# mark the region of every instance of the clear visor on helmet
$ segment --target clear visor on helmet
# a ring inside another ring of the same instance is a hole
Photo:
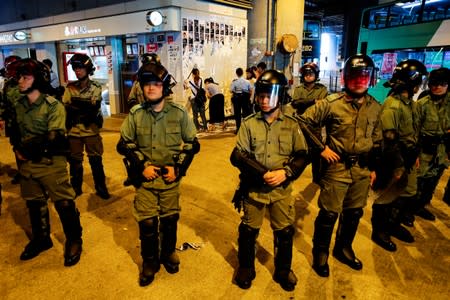
[[[86,68],[86,65],[84,64],[80,61],[71,61],[71,65],[73,70],[77,69]]]
[[[145,85],[149,84],[156,85],[161,85],[162,87],[163,82],[154,74],[150,72],[143,72],[140,76],[139,81],[141,85]]]
[[[359,88],[364,88],[368,89],[371,84],[371,82],[372,70],[368,69],[358,69],[356,70],[352,70],[346,75],[345,79],[345,83],[347,87],[351,87],[355,86]]]
[[[265,112],[269,111],[276,108],[277,107],[280,100],[279,97],[281,93],[282,87],[283,86],[277,85],[264,85],[266,86],[259,87],[256,91],[257,102],[262,111]]]

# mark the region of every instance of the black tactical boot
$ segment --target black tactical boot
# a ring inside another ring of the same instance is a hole
[[[355,270],[362,270],[362,262],[356,257],[352,248],[352,244],[358,228],[359,221],[363,214],[362,208],[356,208],[354,209],[347,209],[342,212],[340,216],[339,223],[337,231],[336,236],[335,246],[333,250],[333,255],[336,259],[350,267]]]
[[[259,229],[255,229],[243,223],[239,225],[238,252],[239,267],[235,276],[235,280],[238,286],[243,289],[247,289],[251,287],[252,281],[256,276],[255,268],[254,264],[255,256],[255,248],[256,238],[259,232]]]
[[[89,156],[89,162],[91,166],[96,192],[97,195],[102,198],[106,200],[110,198],[110,195],[108,191],[105,183],[106,179],[102,162],[102,157],[100,156]]]
[[[297,283],[297,278],[291,268],[292,257],[293,237],[295,233],[295,230],[293,226],[289,226],[281,230],[274,232],[275,260],[275,270],[273,278],[275,282],[279,283],[282,288],[287,291],[293,291]]]
[[[178,256],[176,252],[177,230],[177,222],[179,218],[179,214],[175,214],[160,219],[161,223],[160,229],[161,239],[161,261],[165,268],[168,273],[173,274],[179,272],[179,267],[180,261]]]
[[[141,255],[143,259],[142,272],[140,273],[139,284],[141,286],[146,286],[153,282],[155,275],[160,269],[159,252],[159,245],[158,222],[158,217],[153,217],[139,222],[140,237],[141,243]]]
[[[82,250],[82,228],[80,222],[80,215],[77,209],[73,200],[61,200],[55,202],[55,207],[59,215],[66,238],[64,254],[64,266],[73,266],[79,262]]]
[[[397,247],[392,241],[390,237],[390,231],[392,220],[390,221],[391,216],[390,209],[390,204],[373,204],[372,209],[372,216],[371,220],[372,224],[372,232],[371,239],[377,244],[386,250],[392,252],[396,251]]]
[[[76,194],[76,196],[80,196],[82,193],[83,172],[83,166],[82,161],[71,159],[69,160],[70,170],[70,181],[73,188]]]
[[[48,212],[47,202],[42,201],[27,201],[27,205],[29,212],[30,221],[32,229],[32,234],[33,236],[31,240],[26,246],[20,257],[21,260],[28,260],[33,258],[37,256],[42,252],[48,249],[50,249],[53,245],[50,235],[49,210]]]
[[[426,205],[430,203],[432,199],[434,191],[438,183],[440,177],[432,177],[428,178],[418,178],[417,181],[418,188],[417,189],[416,202],[417,202],[414,214],[426,220],[433,221],[435,220],[435,216],[426,208]]]
[[[329,247],[334,226],[338,216],[338,213],[333,212],[320,209],[319,213],[315,221],[315,226],[313,238],[313,247],[312,251],[313,257],[313,262],[312,267],[319,276],[324,277],[329,277],[329,266],[327,261],[329,254]]]
[[[401,220],[403,216],[403,211],[405,206],[411,203],[414,198],[408,197],[398,197],[395,201],[391,203],[391,213],[390,234],[391,236],[396,238],[407,243],[414,243],[414,238],[410,232],[406,228],[401,225]]]

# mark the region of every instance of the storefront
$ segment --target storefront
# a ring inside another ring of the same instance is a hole
[[[5,57],[12,54],[39,59],[49,58],[54,60],[62,85],[76,78],[67,62],[74,53],[80,52],[88,54],[94,62],[96,69],[93,79],[100,81],[104,88],[104,99],[112,114],[126,113],[128,109],[126,105],[126,100],[133,77],[139,66],[139,56],[146,52],[156,52],[160,57],[162,63],[174,77],[178,83],[174,89],[174,101],[184,104],[190,91],[183,88],[183,84],[194,67],[200,68],[202,78],[213,77],[220,85],[226,95],[237,67],[246,68],[247,38],[247,11],[242,9],[197,1],[186,1],[186,5],[196,10],[185,7],[174,7],[154,8],[136,12],[83,20],[74,22],[32,27],[25,30],[25,39],[20,41],[14,38],[15,31],[0,33],[0,55]],[[195,6],[189,5],[195,2]],[[150,13],[156,11],[155,15]]]

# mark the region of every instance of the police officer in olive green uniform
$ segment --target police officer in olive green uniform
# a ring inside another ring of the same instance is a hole
[[[95,68],[90,58],[85,54],[81,54],[77,53],[70,58],[69,62],[78,79],[77,81],[67,85],[62,101],[65,104],[67,113],[67,127],[70,145],[70,169],[71,183],[77,195],[82,195],[83,169],[83,151],[86,150],[91,168],[97,195],[104,199],[109,199],[110,196],[105,183],[106,179],[102,162],[103,146],[102,139],[99,132],[102,126],[103,120],[101,113],[102,89],[100,84],[89,79],[89,75],[94,73]]]
[[[66,238],[64,258],[64,266],[73,266],[79,261],[82,249],[82,229],[80,223],[79,213],[74,202],[75,193],[70,184],[67,169],[68,144],[65,135],[65,115],[64,106],[56,99],[43,93],[49,90],[50,82],[50,73],[44,64],[32,59],[23,59],[17,70],[19,91],[24,95],[17,103],[16,110],[19,137],[13,144],[16,155],[21,160],[20,169],[21,176],[20,181],[22,197],[26,200],[33,234],[32,238],[25,248],[20,257],[21,260],[30,260],[53,246],[50,236],[50,226],[47,199],[43,191],[46,191],[53,202],[59,215]]]
[[[241,202],[243,203],[244,215],[239,226],[238,251],[239,266],[235,279],[238,286],[243,289],[248,289],[256,275],[254,262],[255,258],[255,247],[256,239],[263,222],[266,209],[270,214],[271,227],[274,233],[275,257],[275,265],[274,280],[280,284],[282,288],[288,291],[293,291],[298,280],[291,269],[295,214],[294,199],[291,195],[292,189],[291,183],[300,176],[307,164],[307,145],[299,126],[295,119],[282,113],[281,106],[286,96],[287,82],[286,77],[280,72],[273,70],[269,70],[262,73],[255,84],[255,95],[260,111],[244,119],[237,136],[237,144],[231,155],[231,163],[241,171],[240,195],[233,198],[235,205],[240,212]]]
[[[313,268],[320,277],[329,277],[328,257],[330,241],[335,223],[339,215],[339,221],[333,255],[336,259],[356,270],[362,270],[362,263],[355,255],[352,245],[367,199],[372,174],[369,168],[369,154],[373,146],[381,142],[381,134],[378,118],[381,108],[374,98],[367,93],[369,86],[374,83],[375,69],[373,61],[366,55],[359,54],[350,57],[346,62],[343,70],[345,86],[345,92],[333,94],[318,102],[299,117],[299,121],[313,128],[326,126],[327,141],[323,148],[321,155],[324,160],[323,169],[321,173],[319,203],[320,210],[315,222],[313,241]]]
[[[291,110],[295,110],[295,114],[300,115],[304,113],[307,108],[313,105],[317,101],[325,98],[328,94],[327,87],[318,82],[320,71],[318,66],[314,63],[307,63],[300,68],[301,78],[301,84],[295,87],[292,96],[292,100],[290,104],[285,107],[292,107]],[[320,180],[320,163],[321,159],[319,151],[312,146],[310,149],[312,168],[313,182],[318,184]],[[322,139],[322,128],[311,128],[315,134],[320,139]],[[286,113],[290,113],[287,110]]]
[[[450,151],[450,94],[448,89],[448,85],[450,80],[450,70],[446,68],[442,68],[431,71],[428,82],[429,89],[429,94],[417,102],[415,119],[418,125],[420,150],[419,159],[417,201],[417,206],[414,213],[428,220],[435,220],[435,216],[424,206],[430,203],[435,189],[444,171],[449,165],[448,151]]]
[[[417,191],[416,162],[418,153],[417,146],[418,136],[413,115],[415,103],[412,98],[417,93],[422,82],[422,77],[427,74],[425,66],[417,60],[411,59],[400,62],[395,68],[391,79],[384,85],[391,88],[389,95],[384,102],[380,118],[382,126],[384,143],[383,156],[385,161],[381,160],[377,165],[377,180],[374,185],[375,190],[387,187],[379,182],[394,179],[394,182],[389,185],[384,193],[388,196],[375,199],[372,208],[372,240],[383,248],[389,251],[396,251],[396,246],[390,238],[391,236],[408,243],[414,242],[414,238],[408,230],[401,225],[402,221],[409,222],[406,218],[406,211],[416,203],[415,197]],[[391,173],[382,172],[389,166],[393,167]]]
[[[136,188],[136,193],[133,211],[135,218],[139,225],[143,264],[140,276],[140,286],[146,286],[152,282],[162,263],[168,273],[176,273],[179,269],[179,259],[175,251],[177,236],[177,226],[180,210],[179,198],[180,194],[180,180],[185,174],[194,156],[199,151],[200,146],[197,140],[195,126],[183,107],[173,102],[168,102],[167,97],[171,92],[173,85],[172,77],[161,64],[152,63],[142,65],[138,72],[138,79],[147,101],[133,107],[121,127],[121,138],[117,146],[118,153],[124,155],[129,178]]]
[[[300,80],[301,80],[301,84],[295,87],[292,94],[292,100],[291,105],[296,111],[299,115],[303,114],[306,109],[314,104],[318,100],[324,99],[328,94],[327,88],[322,84],[318,82],[319,78],[320,71],[318,66],[314,63],[307,63],[301,67],[300,71],[301,75]]]
[[[5,71],[6,81],[4,85],[3,92],[3,96],[0,100],[1,100],[0,106],[2,111],[1,119],[5,121],[5,132],[6,136],[10,138],[10,143],[13,144],[15,138],[19,135],[13,131],[17,128],[16,123],[15,106],[18,101],[23,95],[20,94],[17,84],[16,71],[17,67],[20,63],[21,57],[14,55],[10,55],[5,60]],[[14,177],[11,182],[14,184],[18,184],[20,175],[18,172]],[[19,170],[20,167],[20,162],[16,157],[16,163]]]

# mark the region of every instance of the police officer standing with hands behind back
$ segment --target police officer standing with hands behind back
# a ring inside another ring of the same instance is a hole
[[[362,270],[362,263],[355,255],[352,245],[367,199],[371,178],[375,172],[369,171],[369,153],[375,144],[381,142],[381,132],[378,123],[378,118],[381,108],[374,98],[367,93],[369,86],[374,83],[375,75],[375,67],[373,61],[366,55],[359,54],[349,57],[344,65],[343,76],[346,92],[333,94],[318,102],[299,117],[300,121],[313,128],[326,126],[327,142],[322,148],[321,155],[324,161],[319,183],[321,190],[318,201],[320,210],[315,222],[313,241],[313,268],[320,277],[329,277],[329,267],[328,263],[329,247],[335,223],[339,216],[339,221],[333,255],[336,259],[356,270]]]
[[[86,150],[91,168],[97,195],[106,200],[111,198],[105,183],[106,179],[102,162],[103,146],[102,139],[99,133],[103,123],[103,119],[101,113],[102,89],[100,84],[95,81],[90,80],[89,76],[94,74],[95,68],[90,58],[86,54],[78,53],[73,55],[69,61],[76,75],[78,80],[67,85],[62,101],[65,104],[67,113],[67,127],[70,145],[70,169],[71,183],[78,197],[82,193],[83,171],[83,151]]]
[[[180,180],[185,174],[194,156],[200,150],[200,145],[197,140],[195,126],[185,109],[176,103],[166,101],[174,85],[172,76],[168,72],[161,64],[152,63],[142,65],[138,72],[138,79],[145,98],[145,102],[132,108],[121,126],[121,137],[117,146],[117,151],[126,157],[128,175],[136,189],[133,213],[139,226],[143,264],[139,282],[142,287],[148,285],[153,281],[161,262],[169,273],[178,273],[180,260],[175,251],[177,236],[177,223],[179,218],[180,208],[179,200],[180,194]]]
[[[294,199],[291,195],[292,191],[292,182],[299,177],[307,165],[307,145],[299,126],[295,119],[282,113],[281,106],[286,98],[287,80],[283,74],[274,70],[269,70],[262,73],[255,84],[255,98],[261,110],[243,120],[237,136],[237,143],[231,155],[231,163],[241,171],[240,196],[232,198],[238,211],[243,205],[244,215],[239,226],[238,253],[239,266],[235,279],[238,286],[243,289],[248,289],[256,275],[255,268],[255,243],[264,219],[266,208],[269,212],[271,225],[274,235],[274,243],[275,271],[273,277],[275,281],[279,283],[284,290],[291,291],[295,289],[297,278],[291,269],[293,240],[295,229],[294,225],[295,215]]]
[[[19,137],[13,141],[14,150],[20,162],[20,176],[21,194],[27,204],[32,230],[32,239],[26,246],[20,257],[21,260],[30,260],[53,246],[50,236],[50,230],[49,213],[44,189],[53,202],[59,215],[66,238],[64,257],[64,266],[74,266],[80,259],[82,248],[82,231],[79,214],[74,201],[75,193],[69,182],[66,156],[68,152],[68,145],[65,135],[65,115],[64,106],[56,99],[45,94],[50,84],[50,75],[48,69],[44,64],[32,59],[23,59],[17,70],[19,91],[24,95],[18,102],[16,108]]]

